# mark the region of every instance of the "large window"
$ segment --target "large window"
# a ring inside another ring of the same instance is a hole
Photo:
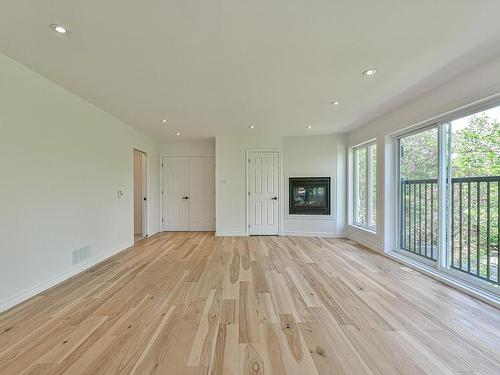
[[[399,141],[400,204],[400,248],[436,261],[438,244],[438,129],[435,125],[427,129],[401,137]]]
[[[398,138],[399,158],[399,248],[425,258],[436,267],[472,282],[486,281],[488,288],[494,285],[494,289],[498,294],[500,282],[499,254],[500,242],[499,238],[500,218],[500,105],[459,118],[448,118],[418,132],[406,134]]]
[[[450,192],[449,197],[450,238],[448,247],[450,259],[450,268],[500,286],[499,252],[500,174],[500,106],[493,108],[451,121],[448,125],[449,139],[448,169],[450,170],[448,184]]]
[[[353,223],[358,226],[372,230],[376,230],[376,156],[377,154],[375,141],[354,148],[353,151],[353,216]]]

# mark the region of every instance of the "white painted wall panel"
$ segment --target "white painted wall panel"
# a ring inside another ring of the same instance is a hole
[[[149,235],[159,230],[159,156],[156,143],[150,138],[9,58],[0,54],[0,256],[0,309],[5,308],[81,270],[72,265],[72,251],[91,244],[91,258],[89,264],[133,244],[133,148],[148,152]],[[116,190],[123,190],[124,196],[118,200]]]

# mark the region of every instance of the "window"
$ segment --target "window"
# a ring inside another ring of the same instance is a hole
[[[450,231],[448,248],[450,268],[466,275],[486,281],[500,287],[499,251],[500,243],[499,239],[500,185],[500,105],[452,121],[448,123],[449,148],[447,158],[449,174],[447,182],[449,191],[448,215],[450,223],[448,227]]]
[[[399,155],[399,248],[414,255],[419,255],[419,259],[445,272],[500,293],[500,213],[500,105],[458,118],[447,118],[421,130],[398,137]],[[362,202],[366,197],[360,188],[358,201]],[[366,157],[357,152],[357,164]],[[364,203],[357,203],[363,217]],[[364,169],[357,165],[361,174]]]
[[[427,129],[404,136],[399,139],[399,167],[400,211],[399,233],[400,248],[434,261],[437,259],[438,237],[438,129],[435,125]]]
[[[353,224],[372,230],[376,230],[376,157],[377,153],[375,141],[353,148],[353,212]]]

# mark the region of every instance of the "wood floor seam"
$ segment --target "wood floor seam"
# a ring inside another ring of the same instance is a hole
[[[343,239],[304,237],[216,237],[210,232],[165,232],[140,241],[133,247],[56,286],[0,315],[0,374],[93,374],[278,374],[500,374],[500,312],[494,308],[417,272],[411,272],[396,262]]]

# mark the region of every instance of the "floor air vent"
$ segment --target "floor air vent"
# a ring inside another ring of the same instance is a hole
[[[73,251],[72,257],[72,264],[74,265],[82,262],[88,259],[90,259],[91,255],[91,249],[90,244],[79,249]]]

